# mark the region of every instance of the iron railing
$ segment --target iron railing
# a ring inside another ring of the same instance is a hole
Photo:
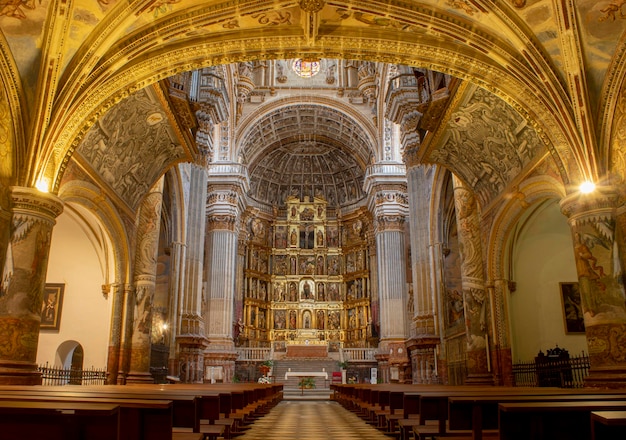
[[[513,364],[513,370],[514,386],[536,387],[549,386],[565,388],[582,388],[590,367],[589,356],[583,352],[580,356],[574,356],[566,358],[557,358],[538,361],[518,362]]]
[[[44,365],[39,365],[38,370],[42,376],[42,384],[47,386],[62,385],[102,385],[106,384],[107,378],[107,373],[106,369],[98,369],[94,368],[81,370],[63,367],[51,366],[47,363]]]

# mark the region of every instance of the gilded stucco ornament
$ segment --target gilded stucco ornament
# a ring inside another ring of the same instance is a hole
[[[325,1],[323,0],[300,0],[299,4],[301,9],[305,11],[305,12],[314,13],[321,11],[325,5]]]

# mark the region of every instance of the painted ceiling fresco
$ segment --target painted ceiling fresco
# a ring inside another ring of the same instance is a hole
[[[626,6],[622,0],[577,0],[575,4],[580,34],[585,46],[584,56],[586,69],[589,73],[590,87],[596,96],[600,91],[606,68],[626,27]],[[38,54],[37,39],[41,37],[47,12],[50,5],[50,0],[0,0],[0,29],[8,40],[22,72],[30,72]],[[234,8],[231,15],[219,15],[204,22],[199,26],[191,26],[181,37],[208,35],[235,30],[239,31],[251,28],[268,27],[276,28],[301,25],[304,14],[297,1],[268,1],[269,7],[263,12],[247,12],[245,7]],[[390,6],[388,13],[376,15],[344,6],[343,2],[327,1],[320,13],[320,33],[329,32],[338,25],[360,28],[388,28],[401,29],[409,33],[422,34],[429,25],[417,18],[414,23],[408,22],[405,16],[401,21]],[[550,56],[551,61],[563,72],[563,60],[555,25],[554,2],[550,0],[509,0],[502,6],[513,10],[519,17],[520,23],[531,29],[536,39]],[[74,2],[71,24],[71,38],[64,55],[66,64],[76,52],[79,46],[108,14],[115,15],[119,10],[116,0],[78,0]],[[480,9],[477,3],[466,0],[427,0],[415,3],[416,11],[440,10],[454,13],[471,20],[477,20],[491,33],[495,34],[517,46],[524,43],[517,35],[503,33],[504,28],[495,13]],[[119,36],[126,35],[151,23],[181,13],[185,8],[200,5],[210,8],[206,3],[198,0],[154,0],[144,3],[132,16],[123,20]]]
[[[82,162],[96,180],[110,189],[132,210],[136,210],[143,196],[168,166],[178,161],[191,159],[177,138],[167,118],[167,113],[147,89],[138,92],[123,101],[106,114],[90,129],[77,150]]]
[[[158,167],[184,160],[189,155],[165,120],[150,116],[164,113],[146,94],[136,93],[103,115],[97,111],[157,80],[182,70],[234,56],[232,64],[248,56],[248,43],[264,45],[247,37],[260,35],[273,45],[271,52],[255,46],[251,58],[263,72],[272,56],[288,63],[305,51],[369,63],[369,53],[387,70],[386,60],[402,58],[380,47],[383,41],[409,42],[427,48],[435,55],[440,48],[449,57],[438,64],[443,69],[450,60],[450,73],[481,86],[448,113],[439,145],[431,146],[425,159],[444,164],[474,187],[483,204],[488,204],[515,181],[520,172],[550,152],[569,164],[556,163],[565,181],[574,165],[580,175],[593,174],[595,165],[583,162],[599,141],[578,122],[590,120],[602,131],[601,103],[617,93],[608,70],[620,58],[626,24],[626,6],[623,0],[590,1],[512,0],[497,2],[445,0],[366,2],[295,0],[241,1],[155,0],[122,2],[115,0],[0,0],[0,43],[7,42],[28,103],[19,109],[24,115],[43,109],[30,124],[43,130],[24,142],[32,150],[45,141],[51,163],[40,165],[56,184],[70,146],[97,117],[101,117],[84,138],[76,156],[92,177],[105,183],[131,210],[137,206],[144,188],[158,176]],[[267,104],[276,96],[306,96],[308,92],[286,63],[272,65],[281,80],[246,94],[246,104],[230,128],[240,150],[227,157],[235,161],[241,152],[256,179],[256,198],[267,201],[292,185],[278,186],[267,170],[277,165],[279,151],[292,159],[284,161],[295,170],[287,180],[294,183],[303,172],[300,142],[314,141],[319,153],[314,160],[320,167],[332,162],[329,155],[352,154],[352,159],[341,164],[348,178],[335,182],[349,193],[350,184],[359,184],[370,162],[392,158],[381,153],[388,130],[378,109],[383,96],[367,95],[358,77],[358,86],[342,87],[338,64],[326,63],[322,74],[309,82],[309,87],[335,103],[321,112],[317,106],[281,106],[283,113]],[[194,47],[197,51],[193,62],[159,66],[155,59],[164,50],[172,60]],[[38,74],[50,82],[52,98],[37,101]],[[511,71],[506,87],[480,77],[501,73]],[[129,167],[151,153],[156,165],[136,170]],[[530,114],[533,94],[539,104],[550,101],[534,115],[517,113],[523,105]],[[388,77],[379,71],[371,78],[379,93]],[[342,51],[341,43],[350,46],[353,35],[363,47]],[[0,98],[0,113],[19,100],[10,95],[7,104]],[[41,62],[42,56],[61,67],[58,74]],[[543,132],[535,132],[545,115],[553,118]],[[150,153],[137,140],[140,135],[149,137]],[[46,20],[53,16],[64,24],[50,27]],[[230,84],[232,94],[241,79],[235,75]],[[116,177],[137,174],[136,183]],[[316,191],[315,187],[299,186],[300,193]],[[568,119],[561,126],[556,114]],[[206,48],[206,60],[197,54]],[[49,47],[51,53],[42,54],[42,47]],[[247,120],[245,130],[236,124]]]

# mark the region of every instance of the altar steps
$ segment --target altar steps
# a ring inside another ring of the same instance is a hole
[[[300,379],[296,377],[291,377],[285,380],[285,375],[288,371],[295,372],[328,372],[328,381],[321,377],[315,377],[315,389],[306,391],[325,390],[328,395],[329,385],[332,378],[332,373],[336,371],[340,371],[337,361],[329,358],[323,358],[321,359],[285,359],[274,361],[273,374],[275,383],[282,383],[285,390],[294,390],[301,391],[298,385]]]

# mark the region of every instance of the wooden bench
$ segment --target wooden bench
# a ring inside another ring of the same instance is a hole
[[[552,394],[548,391],[545,395],[539,390],[534,394],[516,394],[496,395],[452,396],[448,397],[448,427],[449,431],[460,430],[472,430],[471,439],[480,440],[482,436],[483,430],[495,430],[499,429],[498,410],[499,403],[533,402],[546,401],[552,402],[606,400],[626,400],[626,394],[592,394],[595,390],[579,390],[577,394],[563,393]]]
[[[626,439],[626,411],[591,411],[591,420],[592,440],[601,440]]]
[[[520,440],[524,439],[543,440],[557,440],[561,439],[574,440],[587,440],[591,438],[591,413],[595,411],[626,411],[626,401],[584,401],[550,402],[533,402],[499,403],[499,414],[500,440]]]
[[[44,439],[49,440],[116,440],[120,439],[120,415],[118,405],[105,403],[61,402],[33,402],[18,400],[5,400],[0,402],[0,435],[3,440]]]

